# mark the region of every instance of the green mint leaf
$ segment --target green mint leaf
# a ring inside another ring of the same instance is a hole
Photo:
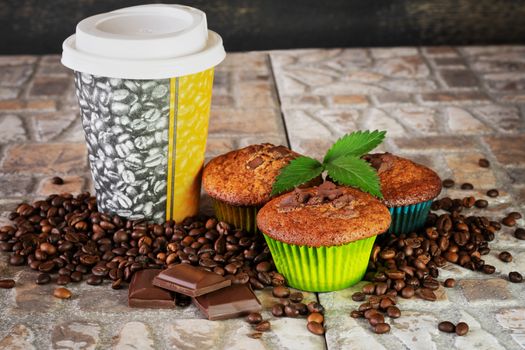
[[[337,140],[327,152],[323,161],[324,164],[328,163],[340,157],[349,155],[358,157],[371,151],[381,143],[385,137],[386,131],[380,131],[376,130],[374,131],[359,131],[344,135],[344,136]]]
[[[309,181],[321,174],[324,169],[322,164],[318,161],[309,157],[301,156],[291,161],[286,167],[282,168],[273,185],[271,194],[272,196],[292,189],[297,186]]]
[[[325,167],[330,177],[340,184],[356,187],[377,197],[383,198],[380,188],[380,183],[379,178],[374,168],[373,168],[365,161],[355,156],[344,155],[346,156],[341,156],[326,164]]]

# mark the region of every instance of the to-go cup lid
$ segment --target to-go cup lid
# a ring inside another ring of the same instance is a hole
[[[162,79],[187,75],[199,72],[217,65],[224,59],[225,55],[221,37],[217,33],[208,30],[205,13],[197,9],[180,5],[153,4],[130,7],[89,17],[78,23],[75,34],[66,39],[63,44],[62,62],[65,66],[74,70],[100,76],[133,79]]]

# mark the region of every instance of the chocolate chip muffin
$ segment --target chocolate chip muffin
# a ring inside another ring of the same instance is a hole
[[[380,179],[381,189],[383,196],[383,202],[390,210],[392,217],[392,223],[389,232],[398,233],[408,233],[417,229],[423,226],[431,206],[432,200],[440,194],[441,190],[441,180],[435,172],[427,167],[405,158],[399,157],[389,153],[379,153],[362,156],[376,169]]]
[[[376,236],[387,230],[391,220],[388,208],[373,196],[351,187],[338,186],[326,180],[321,186],[295,190],[275,198],[261,208],[257,216],[257,222],[259,229],[264,235],[272,254],[276,267],[286,278],[289,285],[299,289],[311,291],[330,291],[346,288],[360,281],[365,273],[372,247]]]
[[[202,182],[204,190],[212,198],[216,215],[219,219],[233,224],[238,227],[254,233],[257,229],[256,220],[257,210],[270,200],[273,183],[282,168],[301,155],[283,146],[277,146],[267,143],[253,145],[221,155],[211,160],[204,168]]]

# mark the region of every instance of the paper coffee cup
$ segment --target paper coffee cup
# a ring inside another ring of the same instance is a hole
[[[213,68],[225,58],[221,36],[207,29],[206,16],[202,11],[186,6],[161,4],[131,7],[86,18],[77,25],[76,33],[64,41],[62,63],[75,71],[75,83],[99,210],[133,219],[148,219],[160,222],[167,220],[179,221],[198,213],[200,190],[200,175],[204,160],[213,80]]]

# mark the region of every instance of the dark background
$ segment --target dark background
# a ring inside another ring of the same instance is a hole
[[[525,0],[517,0],[319,0],[290,1],[286,0],[212,0],[173,1],[165,0],[164,3],[180,3],[200,8],[207,13],[209,27],[222,35],[227,51],[234,51],[310,47],[340,47],[373,46],[484,44],[525,43]],[[158,1],[114,0],[0,0],[0,54],[27,54],[60,53],[62,40],[74,33],[76,23],[87,16],[119,8]]]

